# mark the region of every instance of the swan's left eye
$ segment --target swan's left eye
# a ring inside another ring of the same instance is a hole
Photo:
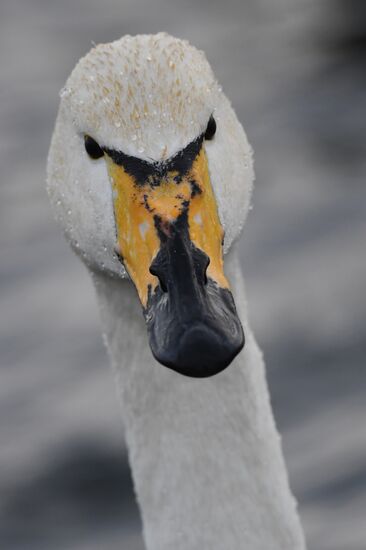
[[[98,144],[94,139],[87,135],[85,135],[84,138],[84,142],[86,151],[91,158],[95,160],[101,158],[104,154],[103,150],[101,148]]]
[[[211,140],[214,136],[216,132],[216,122],[212,115],[211,115],[205,132],[205,136],[204,136],[206,140]]]

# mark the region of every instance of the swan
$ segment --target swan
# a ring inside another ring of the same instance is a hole
[[[47,186],[52,207],[72,248],[88,268],[94,282],[107,347],[116,375],[135,490],[142,516],[144,540],[147,550],[304,550],[305,544],[296,504],[290,489],[279,437],[271,409],[262,356],[249,325],[244,285],[235,244],[249,209],[254,174],[251,150],[242,127],[203,53],[185,41],[161,32],[156,35],[125,36],[115,42],[95,46],[77,64],[60,94],[60,105],[48,157]]]

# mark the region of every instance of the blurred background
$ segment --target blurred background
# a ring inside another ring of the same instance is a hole
[[[255,151],[256,183],[253,204],[241,241],[242,264],[246,279],[252,325],[265,355],[274,411],[281,433],[292,486],[297,498],[310,550],[364,550],[366,546],[366,286],[365,153],[366,107],[366,2],[359,0],[125,0],[2,0],[0,8],[0,240],[1,246],[0,277],[0,548],[7,549],[142,550],[141,528],[127,463],[117,398],[101,336],[95,299],[89,275],[67,246],[50,213],[44,186],[47,153],[58,104],[58,93],[77,60],[89,50],[92,42],[108,42],[126,34],[165,31],[188,39],[205,52],[247,132]]]

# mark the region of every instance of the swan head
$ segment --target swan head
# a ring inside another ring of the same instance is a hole
[[[198,377],[210,376],[226,368],[244,345],[244,336],[224,269],[224,256],[240,232],[248,210],[253,178],[251,150],[239,121],[217,82],[204,54],[182,40],[161,33],[157,35],[126,36],[112,43],[98,45],[79,61],[60,94],[61,100],[48,160],[48,192],[55,212],[72,247],[92,271],[102,271],[111,277],[132,278],[143,309],[152,353],[159,362],[183,374]]]

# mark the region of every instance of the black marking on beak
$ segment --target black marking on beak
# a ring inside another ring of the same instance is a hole
[[[161,227],[159,217],[155,221],[162,245],[150,268],[151,273],[158,277],[160,284],[150,296],[144,313],[152,352],[158,361],[179,373],[192,377],[207,377],[218,373],[227,367],[244,346],[244,335],[231,292],[227,289],[220,288],[216,282],[207,277],[206,273],[209,262],[209,257],[189,240],[187,209],[185,210],[174,223],[170,224],[169,231]]]

